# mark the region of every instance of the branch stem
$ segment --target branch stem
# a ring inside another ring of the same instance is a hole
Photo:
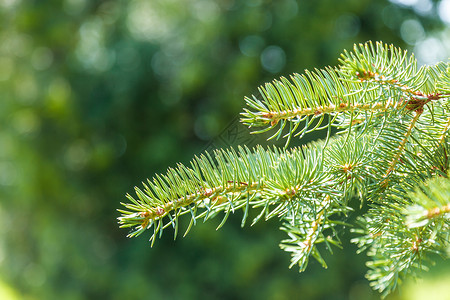
[[[239,183],[226,185],[227,186],[219,186],[211,188],[206,188],[185,196],[168,202],[163,205],[159,206],[153,208],[139,213],[142,218],[143,216],[142,222],[143,224],[148,223],[148,220],[161,218],[165,216],[174,210],[182,207],[186,207],[194,202],[199,202],[205,199],[209,198],[213,198],[216,196],[231,193],[235,193],[252,192],[256,190],[262,186],[259,182],[248,183],[240,182]]]
[[[397,154],[396,154],[391,163],[388,169],[382,178],[387,178],[390,173],[394,170],[406,146],[407,141],[411,134],[420,116],[423,112],[423,109],[418,109],[420,110],[417,110],[415,115],[408,127],[408,129],[398,148]],[[385,182],[386,179],[383,181]]]
[[[448,204],[442,207],[436,207],[428,210],[427,213],[426,217],[429,219],[430,219],[443,215],[447,213],[450,213],[450,204]]]
[[[304,242],[304,244],[306,247],[306,251],[308,254],[311,250],[314,243],[313,239],[317,236],[318,230],[319,225],[323,222],[324,214],[326,210],[326,209],[330,203],[330,197],[331,196],[327,195],[321,204],[321,209],[316,218],[311,224],[311,226],[307,232],[307,236]]]
[[[268,123],[274,123],[274,124],[278,121],[283,119],[288,120],[298,117],[302,117],[302,116],[327,114],[335,112],[349,112],[357,110],[366,111],[376,111],[374,110],[385,111],[392,107],[396,107],[397,103],[391,102],[389,101],[385,103],[381,102],[376,102],[372,104],[362,103],[350,104],[346,103],[342,103],[336,106],[337,105],[332,104],[328,106],[320,106],[313,108],[298,109],[268,112],[260,112],[255,114],[262,118]]]

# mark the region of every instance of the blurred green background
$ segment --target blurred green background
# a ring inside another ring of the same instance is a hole
[[[124,1],[52,0],[46,1],[0,0],[0,299],[378,299],[365,280],[364,254],[356,255],[348,233],[343,236],[345,250],[335,249],[335,255],[328,257],[329,269],[325,270],[312,261],[304,274],[288,268],[290,256],[278,248],[279,241],[285,237],[276,220],[241,229],[239,212],[219,231],[214,231],[219,220],[195,226],[188,237],[174,241],[170,230],[150,248],[147,234],[134,239],[126,239],[127,230],[118,229],[116,210],[134,186],[180,161],[186,162],[212,144],[226,129],[237,125],[236,118],[244,105],[243,97],[257,92],[257,86],[276,77],[317,67],[336,64],[342,50],[360,42],[380,40],[414,51],[421,64],[431,64],[448,58],[450,47],[450,1],[413,0],[377,1],[360,0],[278,1],[254,0],[138,0]],[[448,289],[449,271],[442,267],[427,275],[422,283],[411,283],[388,299],[413,299],[424,291],[431,300],[433,292]]]

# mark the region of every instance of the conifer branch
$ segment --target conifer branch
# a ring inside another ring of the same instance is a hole
[[[230,214],[238,210],[243,210],[242,226],[244,225],[251,209],[260,210],[250,224],[276,217],[283,221],[282,229],[290,238],[281,242],[280,247],[292,255],[290,268],[298,263],[300,271],[304,271],[311,256],[326,267],[326,263],[318,250],[321,243],[331,252],[331,245],[342,246],[335,227],[345,224],[346,217],[352,210],[347,204],[356,197],[369,209],[357,218],[359,227],[351,230],[359,235],[351,240],[359,246],[358,252],[366,251],[369,257],[367,277],[373,288],[385,295],[391,292],[405,276],[427,268],[425,264],[431,253],[443,254],[449,245],[450,229],[450,137],[450,62],[444,62],[419,68],[413,55],[392,46],[369,42],[355,46],[352,52],[344,51],[340,60],[340,66],[305,72],[276,80],[259,88],[261,99],[245,97],[247,107],[242,114],[241,121],[250,127],[259,128],[256,133],[276,129],[272,138],[302,136],[310,132],[328,128],[327,141],[314,142],[300,148],[284,149],[245,148],[219,150],[193,158],[190,167],[180,164],[163,175],[156,175],[141,188],[135,188],[136,196],[127,195],[128,200],[118,219],[121,227],[131,228],[130,238],[152,229],[151,244],[168,226],[173,226],[176,238],[181,215],[187,215],[191,217],[185,236],[200,217],[207,221],[223,211],[224,215],[218,227],[222,227]],[[330,138],[331,125],[339,129],[338,134]]]
[[[292,252],[292,256],[290,268],[296,264],[298,264],[300,268],[300,272],[305,270],[308,263],[309,256],[313,251],[313,256],[325,267],[327,265],[316,248],[316,244],[323,242],[327,239],[322,234],[323,230],[332,224],[330,223],[326,224],[326,220],[325,215],[326,215],[331,203],[331,199],[329,195],[327,195],[318,207],[318,211],[312,213],[312,216],[308,217],[303,217],[301,222],[295,226],[288,223],[283,227],[281,229],[287,232],[290,237],[290,240],[283,240],[279,247],[288,252]]]
[[[352,52],[344,51],[339,60],[341,64],[341,72],[350,77],[361,81],[373,79],[375,82],[386,83],[399,87],[404,91],[414,91],[424,80],[420,73],[417,73],[417,62],[413,55],[408,56],[407,51],[404,51],[391,45],[389,46],[380,42],[374,44],[369,42],[364,44],[355,45]]]
[[[395,168],[395,167],[399,161],[402,154],[405,148],[407,142],[415,126],[415,125],[423,111],[423,109],[419,109],[421,110],[417,110],[414,117],[409,125],[407,130],[399,146],[395,155],[386,172],[382,177],[387,178]]]
[[[364,116],[368,112],[375,113],[391,112],[395,114],[404,110],[414,111],[433,101],[449,97],[450,92],[444,89],[436,90],[438,85],[442,85],[439,77],[444,70],[445,64],[441,64],[437,68],[423,67],[417,70],[417,62],[413,55],[408,56],[406,51],[379,43],[374,44],[370,42],[363,45],[355,46],[352,53],[345,51],[340,60],[341,68],[334,68],[328,67],[321,70],[310,71],[306,70],[304,74],[295,74],[290,76],[290,80],[284,77],[260,87],[259,90],[262,100],[246,97],[245,100],[249,108],[245,108],[241,121],[250,127],[264,127],[252,133],[260,133],[279,127],[273,137],[281,137],[288,121],[294,123],[293,129],[283,136],[301,135],[305,133],[331,126],[338,126],[344,130],[353,126],[354,122],[361,123],[368,121],[366,118],[354,120],[343,127],[344,122],[336,122],[338,114],[353,119],[355,115]],[[324,126],[319,126],[325,121],[324,115],[332,116]],[[303,129],[297,131],[298,127],[302,124]]]
[[[361,234],[358,238],[352,240],[359,245],[361,251],[368,250],[367,255],[373,259],[366,264],[370,269],[367,276],[373,287],[381,292],[384,296],[391,292],[403,278],[409,274],[413,274],[418,270],[427,269],[426,264],[428,254],[435,253],[443,254],[450,242],[450,216],[445,212],[450,200],[450,182],[449,178],[436,177],[416,186],[411,186],[404,189],[399,184],[387,196],[386,201],[381,204],[374,205],[364,217],[359,218],[361,229],[352,230]],[[436,205],[439,205],[439,213],[437,214]]]
[[[179,216],[190,213],[192,218],[188,231],[198,218],[205,217],[205,221],[214,216],[221,210],[226,211],[225,220],[230,212],[242,208],[244,209],[244,223],[250,206],[255,207],[263,206],[263,210],[259,217],[253,223],[258,220],[264,215],[266,219],[276,216],[282,216],[288,212],[292,201],[305,197],[314,197],[319,194],[335,194],[340,193],[332,187],[334,183],[328,174],[321,172],[322,166],[321,149],[312,147],[301,149],[295,148],[283,153],[278,149],[266,150],[259,147],[251,151],[246,148],[239,148],[238,153],[234,149],[214,151],[214,159],[207,154],[193,160],[191,169],[180,164],[177,169],[169,169],[166,175],[158,175],[151,181],[144,185],[144,190],[136,188],[137,199],[129,195],[126,197],[132,202],[124,205],[127,210],[118,210],[123,214],[118,219],[122,227],[130,227],[134,228],[129,237],[136,236],[153,227],[154,233],[151,238],[153,243],[158,232],[170,225],[177,229]],[[168,218],[167,224],[163,221]]]

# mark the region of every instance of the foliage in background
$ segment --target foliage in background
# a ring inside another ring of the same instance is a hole
[[[186,298],[291,298],[300,293],[311,299],[329,295],[346,299],[348,294],[369,293],[357,284],[364,267],[352,274],[345,265],[354,262],[353,256],[329,262],[336,268],[319,274],[312,269],[301,280],[296,273],[285,270],[286,258],[278,254],[275,243],[282,236],[266,231],[273,224],[257,225],[250,232],[234,230],[241,222],[232,217],[220,235],[212,234],[208,224],[197,226],[190,239],[178,241],[175,248],[169,236],[150,252],[145,240],[128,243],[113,220],[117,215],[116,207],[123,194],[151,173],[158,172],[180,160],[184,162],[203,149],[207,141],[219,133],[240,110],[249,88],[272,78],[276,74],[287,74],[307,68],[336,63],[335,59],[339,52],[357,42],[373,39],[404,46],[405,32],[418,24],[427,35],[443,27],[432,10],[424,14],[414,8],[398,6],[385,1],[341,1],[337,8],[334,1],[188,1],[76,1],[10,1],[0,1],[0,217],[0,258],[1,278],[25,296],[49,299],[142,298],[149,295],[159,299],[180,296]],[[416,36],[409,31],[409,44],[429,36]],[[322,280],[330,284],[323,289]]]

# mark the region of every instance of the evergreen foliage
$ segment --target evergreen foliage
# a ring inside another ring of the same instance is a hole
[[[449,136],[450,124],[450,62],[442,62],[436,65],[418,67],[414,56],[400,49],[385,44],[369,42],[355,46],[352,52],[344,51],[338,67],[329,67],[281,78],[259,88],[261,99],[255,96],[245,99],[248,106],[242,114],[242,122],[258,132],[273,131],[272,138],[286,138],[286,148],[244,148],[219,150],[195,157],[189,166],[179,165],[143,184],[143,188],[136,188],[136,196],[127,195],[128,200],[118,219],[121,227],[131,227],[130,237],[139,235],[147,230],[152,230],[151,245],[166,227],[172,226],[177,237],[179,216],[188,215],[191,219],[185,235],[199,219],[208,220],[223,210],[224,216],[218,227],[222,226],[231,212],[243,209],[242,226],[246,223],[250,208],[258,209],[257,216],[251,221],[252,225],[261,220],[277,217],[283,222],[281,229],[287,233],[288,239],[282,241],[279,247],[292,254],[291,267],[296,264],[303,272],[311,256],[327,267],[320,251],[326,249],[332,252],[332,245],[341,247],[338,228],[351,225],[359,251],[366,251],[369,257],[367,277],[373,288],[385,295],[391,292],[404,277],[433,263],[433,254],[438,253],[445,257],[449,246],[450,222]],[[327,129],[327,138],[301,147],[287,148],[290,139],[321,129]],[[357,224],[346,224],[349,213],[358,213]],[[360,200],[360,212],[354,212],[348,202]],[[331,136],[332,127],[337,128],[339,134]]]

